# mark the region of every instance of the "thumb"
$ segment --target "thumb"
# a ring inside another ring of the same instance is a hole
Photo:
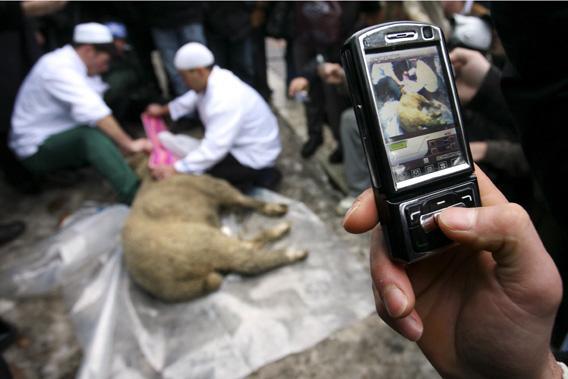
[[[551,300],[551,307],[561,296],[561,279],[553,262],[541,241],[527,213],[520,205],[509,203],[500,205],[478,208],[453,208],[443,211],[438,218],[438,225],[447,237],[473,250],[490,252],[496,264],[495,271],[498,280],[511,297],[524,300],[534,296]]]

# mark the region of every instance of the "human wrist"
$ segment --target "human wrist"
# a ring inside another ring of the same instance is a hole
[[[121,149],[125,152],[127,153],[131,153],[134,152],[134,140],[128,137],[128,138],[123,140],[120,144]]]
[[[160,116],[167,116],[165,115],[169,114],[169,108],[167,104],[163,105],[161,105],[160,110]]]

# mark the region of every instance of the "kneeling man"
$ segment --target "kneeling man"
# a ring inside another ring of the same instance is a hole
[[[100,23],[77,24],[74,31],[73,43],[43,56],[34,66],[18,92],[13,113],[10,145],[25,167],[38,176],[42,176],[56,170],[92,165],[110,182],[122,202],[131,203],[140,181],[126,163],[116,145],[125,153],[151,152],[151,145],[147,139],[132,140],[122,129],[103,100],[100,91],[100,74],[107,70],[113,47],[113,38],[109,29]]]
[[[147,109],[147,113],[154,116],[163,116],[169,114],[174,121],[197,110],[205,128],[205,135],[199,145],[173,166],[161,166],[153,169],[154,176],[160,180],[176,173],[199,174],[206,173],[226,180],[241,190],[247,189],[254,185],[273,188],[282,176],[274,165],[281,150],[277,120],[266,103],[256,91],[229,71],[214,65],[214,56],[208,48],[198,43],[188,43],[179,49],[176,54],[174,63],[190,91],[165,105],[151,104]]]

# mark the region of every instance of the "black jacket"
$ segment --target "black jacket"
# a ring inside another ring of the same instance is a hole
[[[204,2],[198,1],[149,1],[136,4],[140,7],[145,20],[150,27],[167,28],[173,28],[192,23],[202,23],[204,16]]]
[[[39,56],[40,52],[33,34],[33,30],[24,16],[22,11],[20,2],[0,2],[0,51],[2,58],[0,62],[0,132],[9,130],[12,111],[17,93],[21,83]]]

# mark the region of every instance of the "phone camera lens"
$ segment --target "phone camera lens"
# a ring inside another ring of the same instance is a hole
[[[423,37],[426,39],[434,38],[433,37],[433,31],[431,27],[427,26],[422,28]]]

